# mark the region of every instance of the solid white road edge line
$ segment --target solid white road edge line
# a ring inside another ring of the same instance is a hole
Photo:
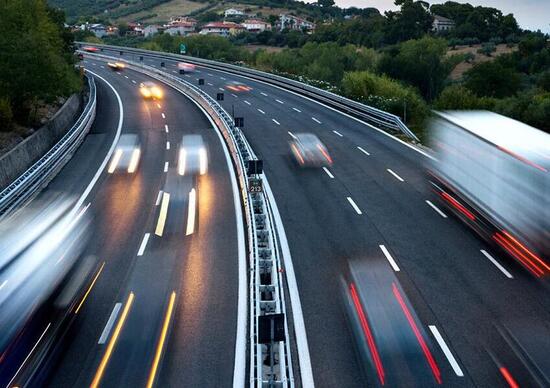
[[[116,133],[113,142],[102,163],[96,172],[96,173],[77,202],[74,207],[75,210],[80,208],[95,185],[99,179],[101,175],[112,155],[120,137],[122,125],[123,125],[124,112],[122,102],[120,96],[114,87],[104,78],[93,72],[89,70],[85,70],[92,74],[96,77],[100,79],[108,85],[114,93],[118,101],[119,109],[120,114]]]
[[[427,200],[425,202],[443,218],[447,218],[447,216],[444,212],[434,205],[431,201]]]
[[[362,215],[362,212],[354,201],[351,197],[347,197],[348,202],[349,202],[356,212],[357,214]]]
[[[461,369],[453,355],[445,342],[439,331],[435,325],[429,325],[429,328],[434,336],[440,347],[445,355],[456,375],[463,378],[464,375]]]
[[[245,386],[246,358],[246,351],[247,335],[246,337],[248,300],[247,289],[247,264],[242,207],[240,200],[240,192],[230,153],[224,140],[214,121],[199,103],[182,91],[175,88],[173,88],[185,96],[196,105],[210,122],[214,131],[217,135],[225,155],[226,163],[230,176],[236,220],[238,247],[238,295],[237,318],[235,349],[235,360],[233,376],[233,388],[240,388]],[[311,365],[309,368],[311,374]]]
[[[303,387],[314,388],[314,382],[307,338],[303,314],[299,295],[297,282],[293,266],[292,258],[283,224],[282,219],[268,181],[264,175],[264,190],[269,199],[272,210],[275,223],[279,237],[286,275],[288,290],[290,296],[292,313],[294,324],[296,343],[302,383]]]
[[[507,278],[512,279],[514,279],[513,278],[512,274],[508,271],[494,258],[486,251],[482,249],[483,250],[480,250],[482,254],[492,262]]]
[[[115,305],[110,316],[98,341],[98,344],[102,345],[106,342],[109,336],[111,330],[115,322],[119,312],[122,305],[123,304],[119,302],[115,304]]]
[[[384,245],[379,245],[379,246],[383,253],[386,258],[395,272],[399,272],[401,270],[400,269],[394,259],[391,255],[387,249]]]
[[[142,256],[144,252],[150,236],[150,233],[145,233],[145,234],[141,243],[138,251],[137,256]]]

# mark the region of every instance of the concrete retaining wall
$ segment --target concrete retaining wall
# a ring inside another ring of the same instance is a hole
[[[6,154],[0,158],[0,192],[22,174],[59,141],[62,137],[74,124],[81,112],[83,105],[83,98],[77,94],[73,94],[65,103],[50,121],[30,136],[24,140]]]

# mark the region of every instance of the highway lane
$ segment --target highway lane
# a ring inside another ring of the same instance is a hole
[[[140,165],[135,175],[103,173],[87,200],[94,218],[91,240],[87,250],[106,263],[102,272],[79,313],[62,357],[49,384],[53,386],[73,386],[88,385],[100,374],[101,386],[145,385],[157,360],[155,375],[168,385],[178,385],[181,380],[202,382],[213,364],[217,366],[217,381],[223,384],[232,380],[235,348],[237,289],[237,260],[238,254],[236,220],[230,176],[222,146],[209,121],[191,101],[167,87],[163,101],[144,101],[138,93],[138,84],[147,78],[131,71],[116,73],[106,69],[103,63],[86,61],[86,67],[102,76],[111,83],[120,95],[124,109],[123,133],[135,133],[141,136],[142,151]],[[114,94],[100,81],[97,118],[90,135],[74,157],[52,183],[47,191],[73,187],[78,194],[91,177],[84,172],[98,168],[115,133],[118,108]],[[200,133],[208,146],[210,166],[208,175],[196,179],[178,176],[176,167],[177,154],[181,136],[185,133]],[[172,194],[167,207],[164,230],[161,237],[156,234],[163,209],[160,191]],[[115,345],[102,374],[98,372],[111,344]],[[190,194],[193,188],[195,197],[192,229],[188,224],[191,217]],[[123,314],[131,294],[133,298],[128,312]],[[120,332],[114,335],[120,323]]]
[[[358,364],[353,353],[352,339],[345,327],[341,303],[335,296],[338,289],[338,276],[345,271],[347,257],[374,257],[385,260],[378,247],[383,243],[389,250],[400,270],[398,277],[425,326],[435,325],[454,354],[465,377],[458,377],[441,351],[436,351],[436,360],[444,372],[443,383],[463,385],[498,385],[504,382],[486,352],[484,347],[498,341],[493,323],[521,318],[535,320],[548,320],[549,300],[546,287],[534,281],[514,262],[480,241],[452,217],[444,218],[445,210],[431,197],[424,174],[424,157],[396,141],[357,122],[290,93],[260,83],[244,80],[254,89],[250,93],[234,96],[228,92],[223,104],[230,113],[235,106],[236,116],[245,116],[245,131],[253,147],[266,162],[266,172],[275,193],[287,232],[298,278],[316,382],[320,386],[361,385],[363,381],[358,375]],[[288,157],[288,131],[310,131],[315,133],[328,145],[336,164],[329,170],[334,179],[322,171],[296,171]],[[196,78],[204,77],[207,83],[204,88],[213,95],[229,80],[239,78],[211,70],[201,69],[201,73],[189,75],[186,79],[196,82]],[[347,198],[351,198],[363,214],[357,214]],[[490,254],[500,268],[488,259],[481,250]],[[432,346],[438,350],[436,338],[432,337]]]

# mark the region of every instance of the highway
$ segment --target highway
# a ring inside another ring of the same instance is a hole
[[[430,190],[425,168],[431,156],[425,148],[416,147],[317,102],[267,84],[200,66],[193,73],[179,74],[176,61],[144,57],[144,62],[198,85],[199,78],[205,81],[201,88],[212,96],[224,92],[223,108],[236,117],[244,117],[243,131],[258,157],[264,161],[264,170],[275,199],[289,248],[283,255],[293,263],[297,284],[297,291],[300,299],[315,387],[413,386],[512,387],[495,356],[507,351],[498,327],[521,326],[528,330],[534,322],[550,322],[550,288],[547,283],[535,280],[522,266],[476,236],[447,210]],[[185,96],[163,84],[163,99],[145,100],[139,93],[138,84],[152,79],[131,69],[112,71],[104,62],[86,56],[82,64],[96,78],[98,102],[95,124],[76,154],[34,201],[38,202],[60,195],[79,197],[93,219],[85,254],[97,257],[100,271],[69,332],[57,347],[59,355],[45,385],[55,387],[80,386],[104,387],[151,386],[231,387],[237,366],[236,351],[242,345],[236,338],[239,294],[238,263],[246,255],[236,177],[222,139],[203,112]],[[301,132],[315,133],[326,145],[334,163],[326,168],[300,169],[291,156],[288,143]],[[196,177],[178,175],[178,150],[183,134],[202,134],[208,149],[208,174]],[[141,144],[141,157],[136,174],[106,172],[115,143],[124,134],[136,134]],[[380,352],[379,360],[372,363],[363,359],[352,317],[367,314],[378,349],[369,342],[369,349]],[[296,344],[292,344],[295,381],[301,387],[300,368],[307,368],[297,356]],[[236,92],[226,88],[232,80],[250,86],[252,90]],[[357,298],[364,298],[365,312],[358,307]],[[119,51],[104,50],[103,54],[119,56]],[[296,322],[296,311],[289,312],[291,322]]]
[[[82,307],[67,339],[67,345],[50,381],[50,386],[138,386],[147,384],[155,372],[157,385],[193,386],[226,385],[232,382],[235,349],[237,290],[237,260],[240,250],[232,185],[232,178],[220,140],[208,120],[197,107],[183,96],[168,88],[164,88],[165,98],[157,101],[143,99],[138,90],[139,83],[148,79],[135,72],[115,73],[99,64],[89,68],[97,75],[98,97],[97,118],[85,142],[70,162],[41,195],[82,193],[103,161],[118,131],[119,118],[122,113],[121,133],[139,134],[143,153],[135,175],[123,173],[108,174],[105,170],[86,199],[93,217],[93,226],[87,253],[97,256],[104,265],[98,279]],[[178,149],[182,134],[200,133],[209,147],[209,170],[207,175],[195,178],[178,176],[176,164]],[[159,232],[158,224],[164,216],[164,228]],[[192,189],[196,193],[194,202],[190,198]],[[163,358],[155,358],[160,347]],[[114,90],[120,97],[121,111]],[[167,194],[171,194],[163,210]],[[215,377],[209,373],[215,367]]]
[[[506,383],[488,352],[502,342],[494,325],[512,322],[549,322],[550,301],[547,284],[537,282],[517,263],[483,242],[444,209],[430,192],[425,173],[426,155],[366,125],[304,98],[271,86],[213,70],[198,67],[199,72],[182,76],[196,84],[201,77],[206,81],[203,88],[213,96],[224,89],[227,81],[238,80],[252,87],[252,91],[235,94],[226,90],[223,105],[227,111],[245,119],[244,131],[256,153],[264,160],[266,174],[274,193],[285,228],[296,273],[308,340],[315,383],[318,387],[363,386],[376,380],[371,370],[364,373],[354,350],[354,341],[347,323],[341,288],[341,277],[347,270],[350,258],[384,264],[393,270],[428,336],[427,340],[441,374],[443,384],[449,386],[502,386]],[[335,161],[331,169],[297,170],[290,157],[288,143],[293,133],[313,132],[326,144]],[[166,71],[176,73],[174,61],[166,60]],[[144,63],[160,68],[159,60],[146,58]]]

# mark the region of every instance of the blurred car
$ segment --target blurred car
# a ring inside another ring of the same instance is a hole
[[[100,50],[96,47],[92,46],[85,46],[81,49],[87,52],[97,52]]]
[[[86,293],[92,286],[93,280],[99,270],[97,258],[83,254],[89,232],[90,219],[87,213],[88,206],[79,210],[74,208],[74,201],[56,194],[55,200],[34,202],[13,217],[0,222],[0,278],[0,386],[43,386],[42,380],[47,373],[47,367],[54,362],[55,351],[86,298]]]
[[[178,162],[178,171],[179,175],[202,175],[206,174],[208,165],[207,156],[207,151],[202,136],[198,135],[184,135],[180,146]]]
[[[152,82],[146,81],[148,82],[144,82],[140,83],[139,88],[140,92],[144,98],[148,99],[149,98],[153,98],[160,99],[163,97],[163,93],[161,88],[156,84]]]
[[[193,64],[183,62],[179,62],[177,65],[178,69],[186,73],[191,73],[195,71],[196,70],[196,66]]]
[[[109,165],[108,172],[111,174],[115,172],[124,170],[128,173],[133,174],[137,169],[141,154],[141,147],[138,135],[134,134],[124,134],[121,135]]]
[[[301,133],[293,135],[294,137],[290,144],[291,151],[298,164],[302,167],[314,167],[331,166],[333,162],[325,146],[316,135],[309,133]]]
[[[252,90],[252,88],[241,82],[237,81],[231,81],[227,83],[226,84],[226,89],[235,92],[239,93],[240,92],[247,92]]]
[[[442,374],[432,351],[433,345],[413,307],[390,266],[383,257],[373,256],[350,260],[348,273],[342,277],[342,286],[348,320],[353,335],[362,370],[367,380],[366,386],[377,387],[436,387],[442,384]]]
[[[112,70],[118,71],[123,69],[127,66],[123,63],[119,62],[108,62],[107,64],[109,68],[114,69]]]

